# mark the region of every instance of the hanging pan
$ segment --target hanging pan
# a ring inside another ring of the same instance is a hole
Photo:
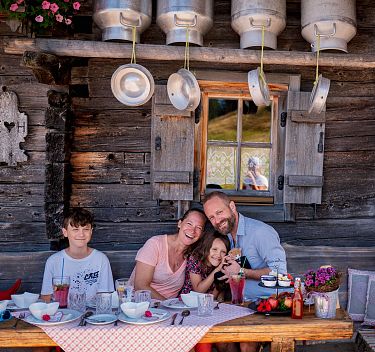
[[[264,75],[259,67],[256,69],[248,72],[248,84],[250,93],[255,105],[260,106],[268,106],[270,103],[270,96],[268,86]]]
[[[196,20],[191,24],[178,24],[175,15],[175,25],[181,27],[185,27],[186,31],[185,59],[184,68],[179,69],[177,73],[174,73],[169,76],[167,84],[167,90],[170,101],[175,108],[179,110],[183,110],[194,111],[198,106],[200,102],[201,94],[200,88],[197,80],[194,74],[189,69],[189,28],[196,26],[197,21]]]
[[[180,110],[187,110],[191,111],[195,110],[199,106],[201,94],[199,85],[197,80],[193,73],[186,69],[180,68],[177,73],[173,73],[168,79],[167,86],[167,90],[169,98],[174,107]]]
[[[127,64],[119,67],[113,74],[111,80],[111,88],[114,95],[120,102],[128,106],[137,106],[145,104],[150,99],[154,92],[154,81],[150,72],[144,67],[138,64]]]
[[[330,87],[330,80],[326,78],[325,78],[320,74],[318,79],[315,83],[312,91],[310,95],[309,104],[309,108],[308,112],[311,113],[318,113],[318,114],[322,112],[326,102]]]

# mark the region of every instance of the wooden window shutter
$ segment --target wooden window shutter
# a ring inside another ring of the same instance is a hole
[[[285,175],[284,184],[284,203],[312,204],[311,203],[321,204],[321,200],[323,181],[324,134],[325,132],[325,111],[319,114],[308,114],[308,108],[310,93],[304,92],[288,91],[288,112],[285,135],[285,164],[284,171]]]
[[[170,102],[167,92],[166,86],[159,85],[155,87],[155,93],[153,98],[152,111],[151,136],[151,178],[153,199],[168,200],[193,200],[193,181],[194,159],[194,120],[190,111],[181,111],[175,108]]]

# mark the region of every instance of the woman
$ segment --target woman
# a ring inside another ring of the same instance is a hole
[[[178,222],[178,232],[174,234],[155,236],[149,239],[145,244],[138,252],[136,258],[136,265],[131,277],[136,290],[146,289],[151,291],[152,298],[163,300],[176,297],[184,283],[186,263],[186,258],[203,233],[207,219],[203,211],[196,209],[189,209]]]

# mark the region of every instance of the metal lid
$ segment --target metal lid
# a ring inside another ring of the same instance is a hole
[[[143,66],[136,64],[127,64],[119,67],[113,74],[111,80],[111,88],[113,93],[117,100],[126,105],[131,106],[137,106],[145,104],[151,97],[154,91],[154,81],[150,72]]]
[[[252,70],[248,72],[248,83],[250,94],[256,106],[266,106],[270,105],[270,96],[268,87],[265,76],[263,75],[264,79],[260,78],[261,72],[259,66],[256,70]]]
[[[198,106],[200,102],[201,94],[199,85],[193,73],[186,69],[181,69],[177,72],[169,76],[167,84],[167,89],[169,98],[174,107],[180,110],[187,110],[191,111],[195,110]]]
[[[330,87],[330,80],[326,78],[322,77],[322,75],[320,74],[317,82],[314,86],[310,96],[309,103],[309,108],[308,112],[310,113],[314,112],[315,113],[320,113],[322,112],[326,102]]]

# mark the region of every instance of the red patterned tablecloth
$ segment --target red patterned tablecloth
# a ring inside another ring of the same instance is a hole
[[[44,326],[41,327],[46,333],[53,340],[66,352],[94,352],[98,351],[105,352],[109,351],[150,352],[188,352],[196,345],[212,326],[223,322],[255,313],[247,308],[225,304],[221,304],[219,309],[214,311],[214,315],[209,317],[199,317],[196,310],[191,310],[191,315],[185,318],[183,325],[170,326],[171,320],[169,319],[157,324],[138,326],[119,322],[117,326],[111,325],[88,325],[84,327],[78,327],[78,321],[61,325],[48,327]],[[181,320],[181,311],[175,311],[169,310],[171,314],[178,312],[177,323]]]

